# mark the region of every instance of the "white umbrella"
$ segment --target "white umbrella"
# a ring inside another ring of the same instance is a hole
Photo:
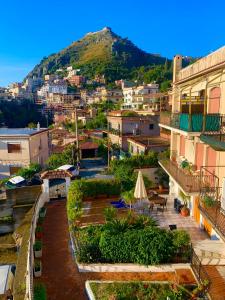
[[[134,197],[140,200],[147,199],[148,199],[146,190],[143,178],[142,173],[143,172],[139,171],[137,180],[135,188]]]

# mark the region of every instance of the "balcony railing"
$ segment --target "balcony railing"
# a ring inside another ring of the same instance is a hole
[[[142,132],[138,129],[136,129],[132,132],[122,132],[121,130],[112,128],[108,130],[109,133],[120,136],[131,136],[140,135],[141,133]]]
[[[188,193],[192,193],[199,192],[200,190],[200,175],[191,174],[187,172],[179,167],[177,162],[173,160],[172,161],[173,157],[172,159],[163,159],[159,161],[161,165],[166,171],[169,175],[173,177],[175,181],[179,184],[184,191]]]
[[[219,186],[219,178],[212,172],[206,167],[202,167],[201,173],[201,177],[200,196],[199,208],[203,214],[217,231],[221,234],[221,235],[225,240],[225,210],[221,207],[222,191],[222,187]],[[211,179],[206,182],[203,178],[206,176]],[[221,166],[219,167],[215,167],[221,169],[222,167],[225,172],[225,167]]]
[[[190,114],[186,113],[171,113],[165,112],[167,113],[161,113],[160,116],[160,123],[167,126],[189,132],[202,132],[219,133],[221,130],[221,128],[225,122],[225,118],[223,115],[217,114],[210,114],[204,115],[201,113]]]

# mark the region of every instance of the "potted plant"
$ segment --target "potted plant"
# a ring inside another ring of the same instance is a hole
[[[39,216],[40,218],[44,218],[46,214],[47,209],[44,207],[42,207],[39,212]]]
[[[183,201],[183,207],[181,209],[181,215],[185,217],[188,216],[189,216],[190,212],[190,209],[188,207],[188,202],[190,199],[190,197],[185,195],[181,190],[179,194],[179,195]]]
[[[203,197],[202,201],[204,205],[206,208],[213,207],[215,204],[215,200],[211,197],[207,195]]]
[[[42,265],[40,260],[35,260],[34,265],[34,276],[36,277],[40,277],[42,274]]]
[[[35,231],[35,235],[36,239],[41,239],[42,237],[42,226],[37,226]]]
[[[40,258],[42,255],[42,242],[40,240],[36,240],[33,246],[34,254],[35,258]]]
[[[136,200],[134,196],[134,189],[131,189],[133,190],[123,192],[122,195],[122,196],[126,203],[127,204],[129,205],[131,211],[132,205]]]

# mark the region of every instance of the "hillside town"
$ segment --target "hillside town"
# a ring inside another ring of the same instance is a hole
[[[225,300],[225,292],[225,104],[224,94],[225,82],[225,46],[193,62],[182,55],[174,55],[172,62],[157,55],[152,55],[154,59],[162,59],[159,74],[163,70],[165,78],[153,80],[142,76],[153,69],[144,69],[143,74],[139,70],[136,77],[126,76],[114,80],[106,73],[88,74],[84,66],[78,68],[73,64],[57,65],[50,71],[39,65],[21,82],[15,82],[0,88],[0,288],[0,299],[31,300],[89,299],[93,300],[146,299],[162,300],[183,299],[202,299]],[[86,40],[96,39],[101,42],[103,33],[113,35],[113,48],[121,41],[107,27],[96,33],[90,33],[85,36]],[[22,107],[27,123],[22,127],[15,118],[17,113],[11,107]]]

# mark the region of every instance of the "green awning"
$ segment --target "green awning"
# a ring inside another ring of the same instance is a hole
[[[213,135],[201,134],[200,136],[200,140],[205,143],[209,145],[212,148],[217,151],[225,151],[225,135]]]

